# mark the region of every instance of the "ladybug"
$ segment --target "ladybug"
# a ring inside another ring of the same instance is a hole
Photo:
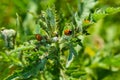
[[[65,31],[64,29],[64,34],[68,36],[72,34],[72,31],[68,29],[66,29]]]
[[[35,34],[35,38],[39,41],[43,40],[42,39],[42,36],[39,34]]]

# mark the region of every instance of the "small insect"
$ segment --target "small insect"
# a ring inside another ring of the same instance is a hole
[[[72,34],[72,31],[68,29],[66,29],[65,31],[64,29],[64,34],[68,36]]]
[[[85,24],[89,24],[91,22],[89,20],[85,19],[84,22]]]
[[[39,41],[43,40],[42,39],[42,36],[39,34],[35,34],[35,38]]]

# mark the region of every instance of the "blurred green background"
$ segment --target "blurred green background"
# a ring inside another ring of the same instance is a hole
[[[85,51],[84,53],[88,55],[92,64],[85,69],[89,71],[91,67],[94,72],[92,75],[97,75],[99,80],[103,79],[104,80],[119,80],[120,78],[119,76],[120,72],[120,12],[114,14],[106,16],[106,17],[98,21],[88,29],[88,31],[91,35],[85,37],[84,44],[86,47],[85,46]],[[16,14],[17,12],[20,16],[20,19],[22,24],[21,28],[23,29],[23,36],[18,36],[18,44],[20,44],[25,41],[27,40],[25,36],[30,35],[32,35],[35,27],[35,22],[36,16],[38,16],[41,12],[42,10],[46,10],[48,6],[49,7],[55,5],[55,9],[56,9],[58,14],[61,13],[63,13],[65,19],[71,19],[72,13],[74,13],[77,11],[79,11],[78,5],[80,0],[0,0],[0,28],[13,29],[18,30],[16,26]],[[96,6],[95,6],[93,10],[97,8],[114,7],[120,7],[120,0],[98,0],[98,2]],[[2,56],[0,56],[0,78],[2,74],[4,77],[7,72],[7,68],[9,64],[6,64],[6,65],[3,63]],[[2,36],[0,36],[0,52],[4,51],[4,46],[5,48],[4,41],[2,38]],[[79,63],[82,64],[79,59],[75,61],[77,62],[75,63],[71,63],[74,65],[79,65]],[[111,71],[107,70],[108,65],[111,66]],[[89,59],[85,58],[85,63],[89,62]],[[88,77],[87,80],[93,80],[87,76]],[[106,74],[107,76],[102,76]],[[112,73],[110,72],[113,71]],[[100,78],[103,77],[105,78]],[[107,58],[106,56],[107,54]]]

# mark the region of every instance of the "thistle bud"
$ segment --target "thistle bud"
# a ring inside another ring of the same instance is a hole
[[[53,37],[52,40],[53,42],[57,42],[58,41],[58,37]]]
[[[12,29],[3,29],[2,28],[1,33],[4,39],[6,46],[6,47],[11,49],[14,48],[15,40],[16,35],[16,31]]]

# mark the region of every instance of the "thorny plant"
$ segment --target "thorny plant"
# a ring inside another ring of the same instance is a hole
[[[97,9],[96,11],[92,12],[91,11],[96,3],[96,1],[92,0],[87,1],[87,0],[79,3],[79,11],[74,14],[71,14],[73,18],[70,20],[66,20],[63,15],[62,13],[57,14],[57,12],[55,9],[55,7],[49,8],[45,11],[41,11],[41,14],[37,17],[35,22],[36,24],[34,32],[32,37],[28,42],[24,42],[19,46],[15,46],[15,35],[20,33],[11,29],[3,29],[1,32],[6,44],[6,47],[9,48],[6,52],[6,56],[7,62],[11,62],[11,66],[8,68],[14,70],[14,72],[6,78],[6,80],[17,79],[32,79],[36,77],[41,80],[42,79],[47,79],[49,78],[53,80],[65,80],[65,79],[64,75],[67,74],[68,76],[72,76],[68,74],[73,73],[67,70],[71,64],[71,63],[74,59],[75,58],[80,58],[80,56],[83,56],[84,49],[84,45],[83,43],[84,37],[91,34],[87,32],[87,29],[93,24],[101,18],[105,17],[107,15],[115,13],[120,11],[120,8],[115,8]],[[20,17],[17,13],[17,27],[20,27]],[[88,73],[82,70],[81,73],[80,73],[73,77],[84,75]],[[68,79],[68,78],[69,77],[65,78]],[[76,70],[78,69],[77,67]]]

